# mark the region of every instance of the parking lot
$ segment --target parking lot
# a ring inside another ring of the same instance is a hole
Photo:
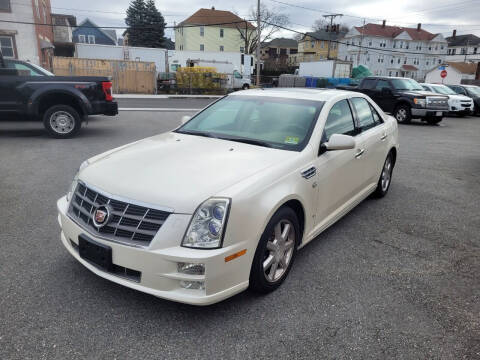
[[[60,242],[55,201],[65,194],[79,165],[86,158],[117,146],[172,129],[190,112],[160,112],[122,111],[117,118],[94,116],[76,139],[54,140],[45,135],[41,123],[0,121],[0,245],[0,359],[61,359],[78,358],[101,359],[273,358],[314,359],[480,359],[480,117],[446,118],[438,127],[416,122],[400,127],[400,151],[389,194],[381,200],[367,200],[299,252],[289,277],[276,292],[260,296],[247,291],[218,304],[207,307],[195,307],[166,301],[114,284],[91,273],[69,255]]]

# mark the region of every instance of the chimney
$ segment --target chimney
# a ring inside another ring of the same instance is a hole
[[[417,31],[420,31],[421,29],[421,23],[418,23],[417,27]]]
[[[386,20],[383,20],[382,27],[385,27],[386,25]]]
[[[457,30],[455,30],[457,29],[453,30],[453,33],[452,36],[454,40],[456,37]]]
[[[215,10],[215,7],[213,6],[212,5],[211,10]]]

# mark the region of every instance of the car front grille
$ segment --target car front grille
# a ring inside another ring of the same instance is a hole
[[[427,97],[427,107],[430,109],[447,110],[449,109],[448,102],[448,98],[434,97]]]
[[[148,246],[156,234],[171,213],[134,204],[114,199],[90,188],[85,184],[79,182],[76,188],[71,201],[68,213],[70,217],[86,230],[91,233],[102,238],[132,246]],[[103,205],[107,205],[111,210],[111,216],[106,225],[102,227],[97,227],[93,222],[94,210]]]

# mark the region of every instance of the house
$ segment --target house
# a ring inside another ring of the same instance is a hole
[[[300,62],[308,62],[321,60],[329,58],[332,59],[336,59],[338,55],[338,42],[345,36],[346,32],[344,31],[335,31],[319,30],[314,32],[309,32],[304,35],[298,43],[298,54],[289,56],[289,61],[292,66],[298,66]]]
[[[464,62],[469,61],[476,62],[480,62],[480,38],[472,34],[460,35],[456,35],[457,31],[453,29],[453,33],[451,37],[447,37],[446,39],[448,43],[448,50],[446,60],[452,62]]]
[[[436,66],[428,72],[427,71],[425,82],[430,83],[441,83],[451,85],[457,85],[462,83],[462,80],[473,80],[477,78],[478,63],[454,62],[447,62],[446,64],[442,64],[442,66]],[[441,73],[444,69],[447,73],[447,76],[444,78],[441,77]]]
[[[298,44],[296,40],[287,38],[277,38],[270,41],[271,42],[262,43],[261,50],[261,59],[263,62],[265,70],[277,70],[286,69],[288,66],[288,59],[290,54],[297,54]]]
[[[0,0],[0,20],[8,21],[12,23],[0,22],[0,48],[5,58],[12,58],[19,59],[31,62],[49,69],[51,68],[51,58],[53,54],[53,35],[51,15],[51,9],[50,0],[20,2],[12,0]]]
[[[387,26],[385,19],[382,24],[367,24],[361,27],[353,27],[346,35],[339,45],[338,56],[340,60],[352,61],[354,67],[364,64],[374,75],[385,76],[396,76],[409,77],[423,81],[427,72],[434,66],[444,63],[447,53],[447,42],[441,34],[433,34],[423,29],[419,23],[416,28],[410,28],[394,26]]]
[[[76,25],[76,17],[72,15],[59,14],[55,14],[51,13],[53,28],[53,34],[54,55],[57,56],[69,57],[73,57],[75,52],[75,46],[73,42],[73,30]]]
[[[249,52],[245,48],[245,42],[243,34],[247,34],[247,38],[251,37],[256,28],[249,22],[228,11],[217,10],[213,7],[210,9],[201,9],[196,12],[185,20],[178,24],[175,31],[175,50],[202,51]],[[193,27],[190,25],[198,25]]]
[[[73,31],[73,39],[74,43],[86,43],[90,44],[111,45],[117,45],[117,38],[115,30],[106,29],[102,29],[97,26],[94,22],[87,18],[78,25]]]

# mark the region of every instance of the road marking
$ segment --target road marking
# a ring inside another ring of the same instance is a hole
[[[117,110],[122,111],[140,111],[163,112],[175,112],[182,111],[184,112],[199,111],[203,109],[197,109],[179,108],[120,108]]]

